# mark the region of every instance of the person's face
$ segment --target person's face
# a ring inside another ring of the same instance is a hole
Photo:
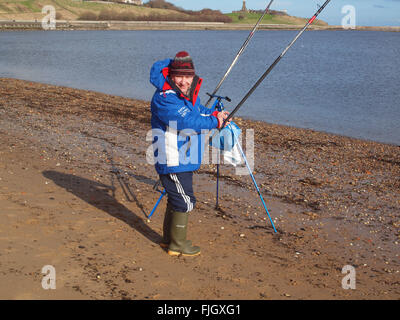
[[[172,80],[177,86],[181,91],[183,93],[186,95],[187,95],[190,88],[192,84],[194,76],[172,76],[171,78]]]

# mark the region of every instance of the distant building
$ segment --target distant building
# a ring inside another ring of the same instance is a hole
[[[246,1],[244,0],[243,1],[243,3],[241,11],[244,12],[248,12],[246,5]]]
[[[143,1],[141,0],[123,0],[124,3],[126,3],[138,5],[143,5]]]
[[[264,10],[258,9],[260,10],[247,9],[246,2],[247,1],[243,0],[243,2],[242,9],[237,11],[231,11],[234,13],[256,13],[263,14],[264,12]],[[274,10],[270,10],[269,9],[268,14],[273,15],[288,15],[287,12],[286,8],[285,10],[280,11]]]
[[[246,1],[244,0],[243,1],[242,9],[237,11],[231,11],[234,13],[245,13],[249,12],[249,11],[246,6]]]

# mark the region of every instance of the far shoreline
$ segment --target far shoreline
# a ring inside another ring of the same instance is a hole
[[[55,30],[138,30],[203,30],[250,30],[255,26],[251,24],[240,24],[215,22],[215,23],[171,21],[80,21],[56,20]],[[307,30],[318,31],[373,31],[396,32],[400,32],[400,26],[359,26],[354,29],[345,29],[341,26],[336,26],[330,25],[326,26],[310,25]],[[44,30],[40,20],[0,20],[0,31],[38,30]],[[305,26],[303,25],[263,24],[261,23],[258,30],[298,30]]]

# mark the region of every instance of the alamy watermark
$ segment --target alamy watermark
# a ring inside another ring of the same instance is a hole
[[[147,163],[153,165],[157,163],[168,167],[191,164],[195,165],[202,164],[233,164],[237,175],[248,175],[249,171],[245,165],[244,156],[252,172],[254,169],[254,129],[247,129],[237,137],[233,135],[230,130],[222,131],[215,135],[216,129],[210,130],[201,130],[200,134],[192,129],[177,130],[177,121],[170,121],[165,131],[160,129],[153,129],[148,131],[146,135],[146,140],[152,144],[146,149],[146,159]],[[243,135],[245,138],[246,146],[246,150],[241,153],[241,149],[236,144],[242,145]],[[209,141],[209,137],[213,137],[211,149]],[[221,162],[221,154],[223,159]]]
[[[41,273],[45,274],[45,275],[42,280],[41,284],[43,289],[47,290],[50,289],[56,289],[56,272],[55,268],[51,265],[45,265],[42,269]]]
[[[42,19],[42,28],[45,30],[55,30],[56,28],[56,9],[51,5],[47,5],[42,8],[42,13],[47,15]]]
[[[346,275],[342,280],[342,288],[346,290],[351,289],[355,290],[356,288],[356,271],[354,267],[350,265],[345,265],[342,269],[342,274],[346,274]]]
[[[342,7],[342,9],[341,13],[345,15],[342,19],[341,24],[344,30],[345,29],[355,29],[356,27],[356,8],[352,5],[346,5]]]

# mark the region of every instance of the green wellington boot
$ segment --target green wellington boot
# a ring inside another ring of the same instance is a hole
[[[163,223],[163,238],[159,246],[165,249],[168,248],[171,241],[170,232],[171,232],[171,228],[172,214],[173,210],[171,206],[168,203],[167,205]],[[189,240],[187,240],[191,246],[192,242]]]
[[[168,203],[167,206],[164,218],[163,227],[163,239],[160,245],[163,248],[168,248],[171,239],[170,236],[171,227],[172,215],[172,209]]]
[[[168,254],[172,256],[182,255],[185,256],[195,256],[200,254],[200,247],[196,246],[192,246],[191,241],[187,240],[186,241],[187,231],[188,217],[188,213],[184,212],[172,211],[172,215],[171,228],[170,235],[171,239],[168,250]]]

